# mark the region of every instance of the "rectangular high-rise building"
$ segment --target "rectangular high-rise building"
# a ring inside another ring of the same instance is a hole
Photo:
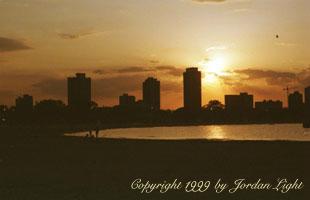
[[[253,95],[249,95],[248,93],[241,93],[238,95],[225,95],[225,108],[227,111],[240,112],[247,112],[252,110],[253,108]]]
[[[77,72],[76,77],[69,77],[67,81],[68,87],[68,106],[73,109],[76,110],[86,110],[90,108],[91,102],[91,78],[85,77],[87,76],[83,73],[78,73]]]
[[[307,109],[309,109],[310,107],[310,86],[308,87],[306,87],[304,91],[305,99],[305,104]]]
[[[301,93],[297,91],[296,91],[293,93],[289,94],[288,99],[288,107],[290,111],[295,112],[301,112],[303,109],[303,97]]]
[[[119,105],[124,107],[128,106],[132,106],[135,105],[135,96],[128,95],[126,92],[125,94],[124,94],[120,96],[119,97]]]
[[[154,110],[160,110],[160,81],[155,78],[151,77],[148,77],[143,83],[143,102],[149,109]]]
[[[191,67],[193,68],[187,68],[185,72],[183,74],[183,93],[184,109],[190,111],[199,111],[201,108],[201,73],[197,68]]]

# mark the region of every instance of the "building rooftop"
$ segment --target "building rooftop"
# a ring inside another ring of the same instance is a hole
[[[197,72],[198,70],[198,68],[196,67],[188,67],[190,68],[186,68],[186,72]]]
[[[85,76],[85,73],[76,73],[76,77],[81,78],[85,78],[86,74]]]

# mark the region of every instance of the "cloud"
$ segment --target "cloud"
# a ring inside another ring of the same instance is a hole
[[[238,9],[234,9],[233,12],[236,13],[240,13],[249,12],[253,10],[249,8],[236,8]]]
[[[106,73],[106,70],[98,69],[96,70],[94,70],[93,73],[96,74],[102,75],[102,74]]]
[[[7,52],[23,50],[26,50],[33,49],[27,45],[22,41],[21,41],[14,39],[2,37],[0,37],[0,53],[3,52]]]
[[[296,73],[283,71],[267,70],[256,69],[252,69],[248,68],[248,69],[235,70],[233,71],[240,74],[244,74],[248,76],[248,79],[252,79],[267,78],[274,78],[278,77],[285,78],[294,78],[296,77]]]
[[[78,39],[83,37],[87,37],[88,36],[98,34],[102,32],[92,31],[87,31],[85,32],[69,33],[57,33],[60,38],[67,40],[71,40]]]
[[[234,72],[240,75],[245,75],[247,80],[264,79],[267,83],[269,85],[281,85],[290,83],[294,82],[297,78],[297,74],[292,72],[278,71],[270,70],[250,69],[244,69],[240,70],[235,70]]]
[[[189,0],[192,2],[198,4],[209,4],[213,3],[214,4],[229,3],[236,3],[241,4],[248,3],[253,0]],[[237,12],[239,12],[250,11],[247,9],[242,9],[244,8],[237,10]]]
[[[149,62],[152,64],[157,64],[161,61],[157,60],[150,60]]]
[[[131,93],[141,89],[142,87],[142,83],[146,77],[142,75],[119,75],[121,76],[110,77],[99,79],[97,79],[93,80],[93,84],[94,94],[96,96],[100,96],[106,98],[116,98],[120,95],[124,93]]]
[[[174,76],[182,76],[184,69],[175,67],[173,66],[158,66],[154,68],[159,71],[166,71],[167,73],[168,74]]]
[[[279,43],[275,43],[275,45],[285,47],[293,47],[299,45],[295,43],[281,42],[277,42]]]
[[[227,1],[225,0],[192,0],[193,2],[198,3],[221,3]]]
[[[134,73],[147,72],[154,71],[154,69],[145,67],[138,67],[134,66],[132,67],[126,67],[116,70],[116,72],[121,73]]]
[[[135,73],[152,72],[164,72],[169,75],[176,76],[181,76],[184,70],[184,69],[173,67],[175,66],[165,65],[161,66],[151,67],[128,67],[122,68],[116,71],[119,73]]]
[[[123,75],[130,74],[134,74],[132,73],[138,74],[142,73],[140,74],[151,72],[161,72],[165,73],[165,75],[177,76],[181,76],[184,70],[183,68],[178,68],[173,66],[167,65],[162,65],[164,66],[145,67],[137,66],[133,66],[123,67],[113,70],[112,69],[108,70],[103,70],[99,69],[92,72],[100,75],[104,74],[108,75],[117,74],[125,74]]]
[[[256,96],[264,97],[268,97],[268,98],[273,96],[276,92],[270,89],[271,88],[262,87],[258,85],[254,85],[242,83],[238,82],[240,83],[234,85],[232,89],[237,92],[247,92]],[[281,93],[282,91],[283,90],[279,90],[278,93]]]
[[[100,88],[105,87],[105,90],[109,90],[104,92],[105,93],[113,94],[112,90],[113,89],[117,88],[121,91],[126,92],[130,92],[140,90],[142,86],[142,82],[147,78],[148,74],[147,72],[157,72],[160,74],[161,88],[162,92],[180,92],[182,88],[182,83],[175,79],[171,80],[167,79],[166,76],[182,77],[184,69],[173,66],[168,65],[164,66],[149,67],[125,67],[116,71],[120,74],[113,77],[106,78],[99,81],[100,85]],[[115,86],[110,90],[109,88],[112,86]]]
[[[49,79],[45,79],[39,82],[32,84],[32,87],[36,90],[37,90],[42,94],[45,96],[61,98],[64,98],[66,95],[66,90],[67,88],[66,83],[66,79],[62,79],[50,78]]]
[[[306,68],[301,71],[297,73],[297,80],[302,86],[306,87],[310,86],[310,67],[308,68]]]
[[[58,36],[63,39],[76,39],[80,37],[80,35],[76,34],[62,33],[58,33]]]
[[[183,87],[181,86],[183,86],[181,81],[166,81],[162,83],[161,84],[161,91],[165,92],[166,93],[182,93],[183,89]]]
[[[97,79],[93,80],[94,93],[96,96],[100,96],[110,98],[116,98],[120,95],[124,93],[132,93],[140,91],[142,91],[142,85],[143,81],[148,77],[141,74],[142,75],[121,75],[113,77],[109,77],[101,79]],[[163,80],[165,81],[161,81],[161,91],[164,92],[180,92],[182,89],[182,84],[178,82],[169,80]]]
[[[208,48],[207,47],[206,52],[208,52],[220,50],[225,50],[229,48],[226,46],[212,46]]]

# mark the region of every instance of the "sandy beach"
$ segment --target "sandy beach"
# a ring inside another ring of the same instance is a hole
[[[17,137],[9,136],[1,136],[0,143],[0,199],[14,200],[26,199],[24,200],[87,199],[93,200],[102,199],[274,199],[308,199],[310,195],[310,164],[309,160],[310,150],[310,142],[299,142],[277,141],[270,142],[262,141],[223,141],[189,140],[176,141],[107,139],[94,140],[75,137],[53,136],[21,136]],[[182,191],[168,191],[165,195],[155,191],[149,194],[141,194],[139,190],[131,190],[132,181],[139,178],[145,181],[155,182],[172,181],[176,179],[185,183],[190,180],[210,180],[214,182],[219,179],[231,183],[237,179],[242,178],[253,182],[260,178],[264,181],[274,182],[279,178],[285,178],[293,181],[297,179],[303,181],[304,189],[296,191],[291,191],[285,194],[273,191],[239,191],[233,194],[225,193],[218,194],[212,190],[202,193],[186,193]]]

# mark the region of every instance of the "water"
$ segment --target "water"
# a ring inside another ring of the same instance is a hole
[[[140,139],[162,139],[166,140],[177,139],[209,139],[232,140],[277,140],[310,141],[310,129],[304,129],[301,124],[273,124],[268,125],[264,124],[265,125],[213,125],[191,126],[158,127],[136,128],[111,129],[105,130],[101,130],[98,137],[107,138],[117,138]],[[81,136],[86,136],[87,132],[79,132],[81,133],[68,134],[66,135]]]

